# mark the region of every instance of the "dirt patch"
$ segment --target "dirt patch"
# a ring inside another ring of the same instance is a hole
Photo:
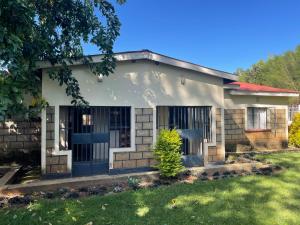
[[[40,166],[26,165],[28,166],[22,166],[20,170],[16,173],[14,177],[11,181],[10,184],[23,184],[30,183],[32,182],[41,180],[41,170]]]

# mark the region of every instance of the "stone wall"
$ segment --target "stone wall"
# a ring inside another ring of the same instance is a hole
[[[215,117],[216,119],[216,146],[209,146],[208,149],[208,162],[220,162],[225,160],[224,156],[225,156],[224,152],[224,148],[222,148],[222,119],[221,108],[217,108]]]
[[[247,131],[245,125],[245,109],[225,109],[225,147],[227,152],[242,152],[256,150],[270,150],[286,148],[288,143],[288,138],[286,132],[286,125],[287,121],[285,109],[270,109],[270,129],[261,131]]]
[[[0,155],[1,161],[7,161],[8,162],[12,160],[17,161],[21,160],[26,154],[30,159],[30,155],[34,155],[34,160],[39,160],[40,154],[41,127],[41,123],[39,119],[27,121],[18,119],[13,119],[0,123]]]
[[[152,148],[153,138],[153,108],[135,108],[135,137],[136,151],[130,152],[114,153],[114,161],[113,165],[114,169],[129,168],[149,167],[154,164]]]
[[[57,155],[53,154],[54,150],[54,137],[55,133],[54,126],[54,116],[55,112],[53,106],[49,106],[51,107],[47,107],[46,112],[46,173],[49,174],[58,174],[67,173],[67,155]]]

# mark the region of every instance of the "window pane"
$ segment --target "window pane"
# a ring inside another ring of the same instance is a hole
[[[254,115],[253,110],[254,112],[253,108],[248,108],[247,111],[247,128],[250,129],[254,129]]]
[[[69,120],[69,111],[68,107],[61,106],[60,108],[59,117],[59,140],[60,150],[68,150],[68,138]]]
[[[260,124],[259,122],[259,128],[262,129],[266,129],[267,127],[267,110],[265,108],[261,108],[259,109],[258,110],[259,120]]]
[[[250,129],[266,129],[267,127],[267,108],[258,108],[251,107],[247,108],[247,128]]]
[[[92,125],[91,120],[91,115],[89,114],[83,114],[82,117],[82,125]]]
[[[130,127],[131,129],[130,123],[130,117],[131,119],[130,112],[130,107],[111,107],[110,110],[110,146],[114,148],[130,147]]]

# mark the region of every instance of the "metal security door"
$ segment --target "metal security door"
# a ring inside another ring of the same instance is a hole
[[[73,165],[72,172],[73,176],[81,176],[107,173],[109,169],[109,144],[110,140],[109,123],[110,110],[109,107],[92,107],[84,109],[74,107],[71,109],[72,121],[73,119],[72,142]]]
[[[183,155],[182,157],[183,161],[186,166],[197,166],[202,164],[203,153],[202,152],[203,140],[206,139],[210,141],[212,136],[211,129],[211,107],[207,106],[158,106],[157,109],[157,125],[158,131],[163,128],[166,129],[176,129],[179,133],[182,139],[182,151]]]

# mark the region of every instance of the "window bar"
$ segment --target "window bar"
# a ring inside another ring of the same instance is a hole
[[[79,108],[76,108],[76,112],[75,110],[77,123],[76,125],[77,127],[76,133],[80,133],[79,120]],[[78,156],[78,161],[82,161],[80,160],[82,157],[82,150],[81,150],[82,148],[80,144],[77,144],[77,146],[78,154],[81,156]]]
[[[84,161],[87,161],[88,153],[88,147],[87,145],[89,144],[84,144],[85,148],[84,146],[85,152],[85,157]],[[83,130],[84,133],[87,133],[87,125],[84,125],[84,123],[81,123]],[[86,119],[85,124],[88,124],[88,116],[86,111],[85,109],[81,111],[83,111],[83,113],[86,113]]]
[[[106,125],[101,121],[106,121],[105,114],[106,116],[105,111],[109,110],[107,108],[107,107],[102,106],[100,107],[99,108],[99,132],[102,133],[106,133],[105,128]],[[99,146],[98,157],[101,161],[104,160],[105,160],[105,147],[106,143],[100,143]],[[108,122],[109,124],[109,121]]]
[[[97,133],[99,121],[97,115],[98,117],[98,108],[100,108],[95,106],[94,108],[94,112],[92,120],[93,122],[93,133]],[[97,160],[98,158],[98,150],[97,152],[98,146],[100,144],[96,143],[92,145],[93,147],[93,154],[92,158],[93,160]]]
[[[108,111],[107,116],[108,114],[108,121],[112,120],[111,119],[110,108],[108,108],[107,111]],[[111,127],[110,128],[111,124],[109,123],[108,122],[107,127],[108,131],[110,131]],[[110,142],[109,145],[110,147]]]
[[[109,107],[101,107],[100,112],[101,110],[101,117],[99,118],[105,118],[103,117],[108,116],[108,118],[106,118],[108,122],[107,121],[107,125],[106,123],[103,128],[104,128],[104,133],[106,128],[107,130],[107,132],[110,133],[110,112],[111,108]],[[101,146],[100,153],[101,159],[103,156],[105,160],[105,156],[106,148],[105,143],[104,146]]]
[[[212,134],[213,136],[212,131],[212,110],[210,106],[208,109],[210,113],[209,127],[210,135],[210,141],[209,139],[210,143],[212,139]]]
[[[122,134],[124,130],[124,126],[123,122],[124,118],[121,117],[125,116],[123,114],[124,107],[120,107],[120,129],[119,140],[120,138],[119,143],[120,141],[119,145],[120,147],[124,147],[123,145],[123,141]]]
[[[126,115],[127,107],[124,107],[123,109],[124,113],[123,118],[124,124],[123,122],[124,128],[123,127],[124,142],[124,147],[127,147],[127,143],[126,130],[127,129],[126,126]]]

